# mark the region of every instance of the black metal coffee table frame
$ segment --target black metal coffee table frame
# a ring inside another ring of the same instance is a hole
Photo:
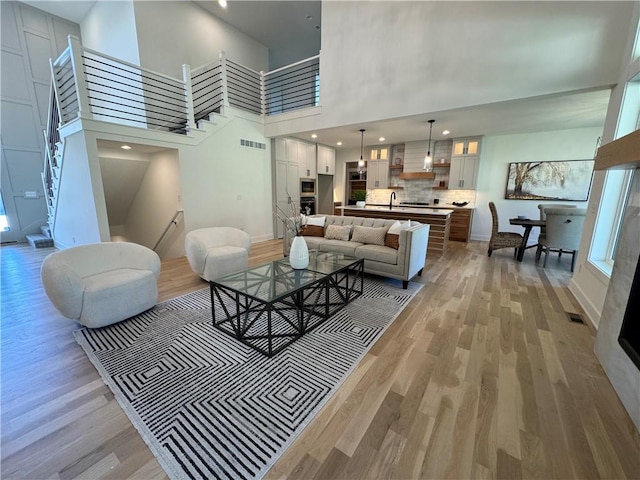
[[[253,268],[210,282],[213,324],[215,328],[235,338],[246,345],[269,357],[276,355],[292,343],[321,324],[362,294],[364,285],[364,260],[340,255],[343,264],[331,272],[315,271],[313,261],[307,269],[301,270],[292,269],[287,260],[280,260],[261,266],[262,270]],[[276,292],[266,300],[264,295],[255,295],[224,284],[231,277],[245,286],[254,287],[274,288],[273,283],[278,282],[277,287],[286,290],[281,293]],[[221,310],[216,315],[216,306]]]

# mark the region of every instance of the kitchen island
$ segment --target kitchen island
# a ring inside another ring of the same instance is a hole
[[[342,210],[344,216],[354,216],[370,218],[378,218],[416,221],[421,223],[430,225],[429,241],[427,249],[428,253],[436,254],[440,255],[446,251],[448,247],[450,223],[453,209],[403,207],[395,206],[391,209],[387,206],[367,206],[362,208],[351,206],[342,206],[337,208]]]

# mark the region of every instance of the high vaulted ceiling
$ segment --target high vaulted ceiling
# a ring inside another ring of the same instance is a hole
[[[335,146],[338,141],[342,142],[341,148],[360,147],[360,128],[366,128],[365,145],[394,143],[426,139],[428,132],[427,119],[436,118],[433,133],[433,140],[443,139],[442,130],[448,129],[454,137],[479,134],[505,134],[588,127],[602,127],[605,118],[611,85],[602,85],[598,87],[540,96],[535,94],[518,100],[444,111],[427,112],[406,117],[364,122],[332,128],[314,130],[303,128],[293,136],[309,141]],[[195,3],[268,47],[272,57],[271,68],[316,54],[320,44],[321,8],[321,1],[259,1],[229,0],[225,10],[214,0],[199,0]],[[66,1],[50,0],[23,2],[38,8],[79,23],[95,1]],[[603,26],[584,14],[573,17],[571,28],[575,34],[602,37],[602,46],[607,45],[613,35],[627,35],[627,25],[620,25],[617,32],[602,28],[595,29],[594,25]],[[594,62],[620,52],[600,51],[576,52],[575,72],[581,72],[581,62]],[[608,10],[621,12],[633,2],[605,2]],[[554,2],[540,2],[539,9],[552,9]],[[495,59],[500,58],[500,50],[488,53]],[[544,31],[542,23],[530,28],[539,28],[542,36]],[[510,10],[504,7],[502,16],[508,16]],[[567,2],[575,5],[580,13],[579,2]],[[378,142],[379,136],[385,136],[385,141]],[[527,55],[535,56],[535,52],[528,50]],[[313,132],[318,136],[315,140],[310,137]],[[541,15],[535,22],[540,22],[545,16]],[[524,19],[518,18],[513,20],[521,23]],[[482,132],[478,132],[478,125],[482,125]],[[403,2],[396,2],[400,9]],[[484,2],[470,2],[477,5]],[[502,22],[509,20],[501,17]]]
[[[216,0],[196,0],[195,2],[203,8],[269,48],[269,69],[272,70],[299,60],[319,54],[320,49],[321,30],[321,1],[240,1],[228,0],[226,8],[222,8]]]

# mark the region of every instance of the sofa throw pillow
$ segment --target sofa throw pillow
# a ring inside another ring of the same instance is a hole
[[[387,227],[373,227],[355,226],[353,232],[352,236],[351,241],[358,242],[366,244],[381,245],[381,246],[385,245],[385,237],[387,233],[388,229]]]
[[[347,241],[349,240],[351,229],[351,225],[335,225],[331,224],[333,225],[328,225],[325,229],[324,237],[327,239],[331,239]]]
[[[307,216],[306,219],[306,225],[324,227],[326,218],[326,216]]]
[[[387,233],[385,237],[385,246],[398,250],[399,248],[399,234],[391,234]]]
[[[393,225],[392,224],[387,233],[392,234],[398,234],[403,230],[405,230],[411,227],[411,220],[409,220],[402,222],[396,220]]]
[[[301,232],[301,236],[305,236],[324,237],[324,228],[323,226],[311,225],[307,224],[302,227]]]
[[[385,246],[399,250],[399,240],[400,232],[407,229],[411,227],[411,222],[412,221],[408,220],[405,222],[396,221],[389,229],[385,238]]]

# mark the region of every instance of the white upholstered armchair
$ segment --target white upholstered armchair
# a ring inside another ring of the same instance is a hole
[[[122,242],[105,242],[74,247],[52,253],[44,259],[41,269],[41,278],[46,294],[59,312],[65,317],[76,320],[88,327],[95,328],[105,326],[129,318],[154,306],[158,298],[157,283],[161,263],[157,254],[148,248],[134,243]]]
[[[583,226],[585,220],[586,212],[586,208],[545,208],[546,222],[546,234],[544,238],[539,239],[539,244],[545,255],[543,264],[543,268],[546,267],[548,255],[549,251],[559,251],[570,252],[572,256],[571,271],[574,272],[575,261],[576,255],[579,248]],[[540,260],[538,254],[536,260]]]
[[[247,268],[251,241],[249,234],[239,229],[231,227],[210,227],[190,231],[185,238],[185,248],[188,261],[193,271],[206,281]]]

